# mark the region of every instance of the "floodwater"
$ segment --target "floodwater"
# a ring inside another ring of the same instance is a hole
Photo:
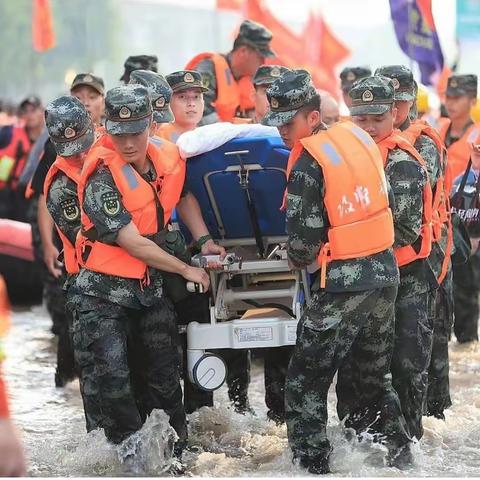
[[[99,431],[86,434],[78,381],[61,390],[54,387],[55,349],[54,337],[50,332],[50,321],[43,307],[13,312],[12,327],[5,343],[7,354],[5,371],[11,394],[14,420],[22,432],[29,463],[29,474],[33,476],[98,476],[161,475],[171,463],[171,451],[174,438],[164,413],[160,411],[151,416],[144,428],[120,447],[110,446]],[[451,377],[453,406],[446,412],[446,422],[428,417],[424,419],[425,434],[420,444],[414,445],[415,467],[404,472],[384,466],[384,449],[366,439],[361,444],[354,440],[347,441],[335,412],[335,398],[331,390],[329,401],[329,435],[334,449],[331,458],[332,475],[344,476],[478,476],[480,471],[480,350],[477,344],[462,346],[451,342]],[[262,361],[255,361],[252,366],[252,381],[250,387],[250,401],[257,415],[238,415],[230,408],[225,386],[215,393],[215,408],[204,408],[189,416],[190,444],[192,448],[184,454],[187,476],[286,476],[307,476],[306,471],[292,464],[287,442],[285,426],[278,426],[267,420],[264,400]]]

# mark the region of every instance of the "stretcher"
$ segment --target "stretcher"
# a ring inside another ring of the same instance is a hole
[[[187,359],[189,379],[203,389],[213,391],[222,385],[226,377],[226,367],[221,357],[209,350],[224,348],[237,349],[249,349],[295,345],[297,323],[302,313],[303,305],[310,300],[307,271],[290,271],[286,253],[285,211],[280,210],[286,185],[286,168],[289,152],[279,137],[235,139],[216,149],[189,159],[187,163],[187,186],[199,202],[205,222],[213,238],[227,249],[227,256],[220,262],[218,257],[197,255],[191,261],[196,266],[207,267],[212,262],[221,264],[221,269],[209,270],[211,283],[210,323],[190,322],[187,328]],[[185,225],[179,224],[182,231],[188,235]]]

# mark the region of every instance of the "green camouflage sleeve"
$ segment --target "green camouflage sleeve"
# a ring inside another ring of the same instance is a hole
[[[75,183],[71,180],[61,171],[54,178],[47,194],[46,201],[47,208],[56,225],[72,244],[75,244],[76,235],[80,227],[80,210],[76,187]]]
[[[395,236],[394,247],[400,247],[412,244],[416,241],[420,234],[422,223],[423,201],[423,190],[427,180],[427,172],[411,155],[404,151],[399,149],[394,149],[389,154],[385,172],[393,192],[395,200],[395,204],[393,209],[393,213]]]
[[[290,261],[297,267],[302,268],[312,263],[316,259],[322,242],[326,241],[326,229],[328,225],[323,199],[324,193],[324,185],[322,172],[320,167],[310,154],[304,150],[297,162],[290,175],[287,186],[286,219],[286,227],[288,236],[287,251]]]
[[[431,138],[426,135],[420,135],[414,145],[415,149],[419,152],[421,156],[425,161],[429,177],[430,184],[433,190],[435,187],[438,179],[441,173],[440,152],[439,152],[435,143]]]
[[[83,203],[83,208],[96,229],[99,241],[109,244],[114,244],[120,230],[131,222],[132,218],[130,214],[125,208],[122,202],[121,195],[116,186],[110,171],[106,167],[101,167],[88,179],[85,190],[85,195]]]
[[[205,105],[203,118],[199,125],[215,123],[220,121],[215,109],[214,104],[217,94],[217,85],[214,64],[212,60],[208,59],[204,59],[198,63],[195,69],[202,74],[202,83],[210,90],[204,93],[204,99]]]

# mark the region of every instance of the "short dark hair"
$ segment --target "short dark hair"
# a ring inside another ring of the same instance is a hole
[[[313,111],[319,111],[320,113],[321,103],[321,98],[320,96],[317,92],[311,99],[302,106],[299,110],[304,116],[306,116]]]

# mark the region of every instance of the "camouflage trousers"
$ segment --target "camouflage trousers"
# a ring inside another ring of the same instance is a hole
[[[73,339],[76,359],[80,375],[80,386],[85,412],[87,431],[102,427],[108,440],[118,444],[141,427],[153,409],[163,409],[170,418],[170,423],[180,437],[176,448],[185,447],[187,436],[186,416],[182,401],[182,392],[179,376],[179,359],[177,347],[176,317],[171,302],[162,298],[157,305],[139,310],[126,308],[102,299],[85,295],[76,295],[72,300],[75,305],[75,312],[73,324]]]
[[[478,255],[474,255],[469,258],[465,264],[457,265],[453,265],[453,284],[454,306],[454,332],[456,337],[459,342],[466,342],[478,340],[479,295],[480,293],[480,259]]]
[[[452,405],[449,386],[449,360],[448,343],[450,338],[453,321],[453,314],[452,271],[450,270],[442,284],[436,292],[435,301],[435,307],[433,325],[433,340],[432,353],[428,373],[428,379],[427,400],[424,414],[434,416],[438,418],[444,419],[444,410],[448,408]]]
[[[408,431],[411,437],[415,437],[419,440],[423,435],[422,417],[426,400],[428,380],[428,370],[432,351],[434,314],[430,310],[435,308],[433,293],[426,284],[413,295],[410,280],[405,280],[401,273],[401,280],[395,305],[395,341],[391,367],[393,385],[400,399],[403,414],[408,426]],[[409,294],[404,294],[407,289]]]
[[[372,433],[379,433],[378,440],[386,443],[393,448],[399,448],[409,442],[398,398],[392,386],[389,367],[393,349],[394,317],[394,303],[398,287],[392,286],[368,291],[335,293],[317,292],[300,320],[297,330],[297,341],[289,366],[285,385],[286,419],[289,444],[295,456],[306,462],[328,458],[331,447],[326,435],[327,415],[327,394],[336,372],[338,371],[337,392],[339,418],[344,419],[348,415],[351,420],[350,425],[358,431],[368,430]]]

